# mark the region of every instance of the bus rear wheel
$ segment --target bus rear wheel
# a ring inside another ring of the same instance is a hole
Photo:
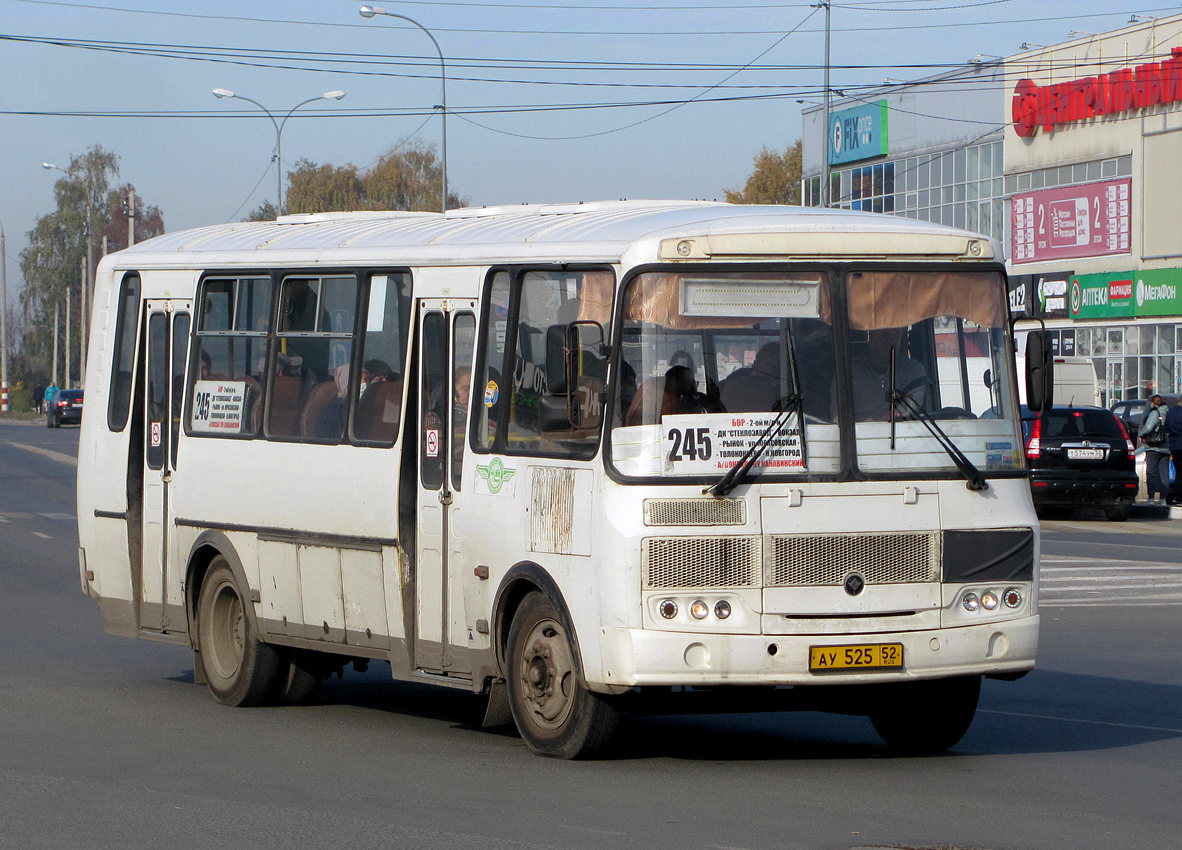
[[[878,695],[881,706],[870,711],[869,716],[874,728],[889,747],[904,754],[929,754],[947,750],[960,741],[972,723],[978,703],[981,683],[980,675],[936,680],[927,680],[888,686]]]
[[[277,650],[261,641],[255,636],[243,599],[243,595],[226,560],[220,554],[212,560],[201,588],[197,612],[197,629],[201,663],[208,687],[216,700],[225,705],[248,707],[272,702],[280,685],[281,659]]]
[[[538,755],[569,759],[591,757],[606,748],[619,723],[619,712],[585,687],[580,680],[571,639],[556,608],[544,594],[534,591],[524,598],[513,619],[508,637],[507,672],[510,709],[519,732],[529,748]]]

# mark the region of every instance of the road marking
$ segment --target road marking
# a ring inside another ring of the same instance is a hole
[[[34,531],[31,533],[41,538],[46,539],[53,539],[51,535],[40,532]]]
[[[44,518],[58,520],[72,520],[76,518],[74,513],[56,512],[42,512],[37,515]]]
[[[1182,564],[1063,556],[1046,556],[1040,569],[1040,604],[1047,607],[1152,606],[1182,606]]]
[[[6,445],[28,451],[45,457],[54,461],[76,466],[78,462],[76,458],[67,454],[37,447],[9,441],[5,441]]]
[[[1169,733],[1182,734],[1182,729],[1102,721],[1078,718],[1063,717],[990,709],[978,708],[978,712],[1026,718],[1106,726]]]

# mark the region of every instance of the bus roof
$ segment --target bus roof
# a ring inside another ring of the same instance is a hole
[[[710,256],[809,255],[809,250],[783,250],[804,243],[816,245],[849,245],[836,237],[856,233],[872,236],[871,249],[857,255],[911,254],[963,256],[974,240],[980,246],[969,259],[1000,258],[996,243],[978,234],[896,216],[818,208],[730,204],[700,201],[605,201],[589,203],[505,206],[448,210],[446,214],[423,212],[337,212],[281,216],[277,221],[222,224],[165,234],[110,256],[105,264],[120,268],[246,266],[302,263],[374,264],[396,262],[473,263],[496,261],[615,262],[640,248],[650,262],[659,259],[652,252],[668,240],[699,238],[691,254],[661,256],[668,259],[699,259]],[[845,255],[847,249],[812,250],[811,255]],[[710,236],[727,249],[710,252]],[[771,234],[786,234],[782,240],[767,241]]]

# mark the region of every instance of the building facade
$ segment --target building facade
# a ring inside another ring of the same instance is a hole
[[[821,180],[828,160],[831,205],[901,215],[963,227],[991,235],[1004,242],[1011,281],[1011,307],[1016,315],[1045,320],[1059,355],[1090,357],[1104,404],[1160,393],[1182,394],[1182,142],[1182,14],[1022,53],[902,86],[890,86],[858,101],[835,99],[826,131],[823,109],[812,106],[804,112],[804,203],[821,204]]]

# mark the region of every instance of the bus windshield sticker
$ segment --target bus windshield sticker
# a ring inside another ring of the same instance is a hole
[[[661,426],[663,445],[662,452],[664,475],[712,474],[733,468],[780,414],[768,413],[718,414],[682,414],[662,417]],[[754,466],[754,470],[805,471],[799,429],[794,415],[771,441]]]
[[[191,427],[194,432],[205,433],[240,433],[242,429],[242,417],[247,387],[246,382],[199,380],[194,384],[194,396]]]
[[[499,398],[499,389],[498,384],[491,379],[486,386],[484,394],[484,403],[486,407],[493,407]]]
[[[494,495],[499,495],[511,497],[515,496],[516,476],[516,460],[509,459],[511,466],[507,466],[500,457],[494,456],[487,465],[476,465],[475,492],[479,494]]]
[[[426,457],[438,457],[439,452],[440,434],[440,429],[426,429],[425,439],[426,453]]]

